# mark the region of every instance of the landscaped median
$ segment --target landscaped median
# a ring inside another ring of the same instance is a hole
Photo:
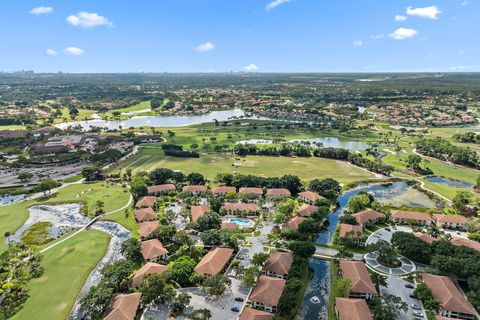
[[[12,319],[37,319],[62,320],[67,318],[74,303],[75,299],[91,271],[104,255],[107,249],[110,237],[105,233],[94,230],[84,231],[51,249],[43,254],[43,258],[41,264],[44,268],[44,272],[41,277],[31,280],[28,286],[29,292],[29,297],[23,307]]]

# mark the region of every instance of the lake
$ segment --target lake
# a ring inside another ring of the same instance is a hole
[[[443,177],[437,176],[433,176],[435,177],[429,177],[425,179],[430,182],[435,183],[441,184],[453,187],[462,188],[471,188],[473,185],[469,183],[462,181],[457,180],[453,180]]]
[[[317,137],[319,138],[292,139],[284,142],[287,143],[303,143],[308,144],[314,146],[320,146],[324,148],[340,148],[349,150],[354,151],[359,151],[368,149],[370,147],[368,143],[357,141],[345,140],[341,140],[335,137]],[[249,140],[244,140],[236,142],[238,144],[272,144],[274,140],[264,139],[251,139]]]
[[[225,121],[244,118],[245,119],[272,120],[268,118],[252,116],[246,117],[242,109],[236,109],[214,111],[207,114],[195,115],[180,115],[138,116],[130,118],[126,120],[99,120],[101,119],[81,121],[66,122],[55,125],[57,128],[64,129],[75,126],[81,126],[84,131],[88,130],[92,127],[99,127],[110,130],[125,128],[152,127],[177,127],[188,126],[198,124],[214,122],[214,120],[221,121]]]

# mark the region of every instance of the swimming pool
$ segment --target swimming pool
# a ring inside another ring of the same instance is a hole
[[[246,228],[254,226],[252,221],[248,219],[238,218],[227,218],[225,221],[227,222],[236,224],[238,227],[242,228]]]

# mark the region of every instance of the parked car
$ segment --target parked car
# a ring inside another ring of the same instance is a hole
[[[231,311],[235,312],[239,312],[241,310],[237,307],[233,307],[232,306]]]
[[[409,297],[413,299],[417,299],[416,298],[413,294],[410,294]]]
[[[235,301],[243,302],[245,300],[243,298],[239,297],[235,297]]]
[[[415,288],[412,284],[408,283],[406,284],[405,285],[406,288],[414,289]]]
[[[422,313],[418,311],[414,311],[413,314],[414,316],[418,317],[423,318],[423,314]]]
[[[385,228],[386,231],[391,232],[391,229],[389,228]]]
[[[411,304],[411,308],[416,310],[420,310],[422,308],[417,304]]]
[[[397,227],[396,226],[392,226],[392,229],[397,230]]]

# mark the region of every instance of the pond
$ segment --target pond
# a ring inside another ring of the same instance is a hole
[[[462,188],[471,188],[473,185],[469,183],[462,181],[454,180],[443,177],[437,176],[433,176],[435,177],[429,177],[425,179],[428,181],[434,183],[441,184],[453,187]]]
[[[7,205],[17,201],[21,200],[25,198],[25,195],[10,195],[6,194],[8,195],[0,195],[0,205]]]
[[[361,186],[347,191],[338,198],[338,208],[328,216],[329,224],[327,228],[315,239],[315,243],[326,245],[330,244],[336,229],[339,222],[339,218],[345,209],[348,202],[351,198],[363,191],[367,192],[375,197],[374,198],[383,204],[387,205],[400,206],[405,205],[413,207],[420,207],[433,208],[438,207],[436,203],[423,193],[417,190],[407,182],[402,181],[385,184],[377,184]],[[327,319],[328,299],[330,284],[330,262],[322,260],[311,259],[310,266],[314,273],[308,284],[307,290],[301,304],[301,311],[302,319],[310,320]],[[319,299],[318,303],[313,302],[311,299],[314,295]]]
[[[148,116],[136,116],[126,120],[102,120],[98,119],[94,120],[67,122],[54,125],[58,128],[63,129],[73,126],[81,126],[84,131],[88,130],[92,127],[99,127],[111,130],[123,128],[128,128],[132,127],[136,128],[141,127],[179,127],[192,125],[212,122],[216,120],[219,121],[224,121],[236,119],[246,118],[243,110],[237,108],[228,110],[214,111],[207,114],[195,115],[170,115]],[[269,118],[252,116],[247,119],[269,120]]]
[[[320,146],[324,148],[340,148],[349,150],[354,151],[359,151],[368,149],[370,147],[368,143],[362,142],[360,141],[342,140],[336,137],[320,137],[316,138],[292,139],[285,142],[287,143],[301,143],[308,144],[314,146]],[[236,142],[238,144],[270,144],[274,141],[267,139],[251,139],[249,140],[244,140]]]

